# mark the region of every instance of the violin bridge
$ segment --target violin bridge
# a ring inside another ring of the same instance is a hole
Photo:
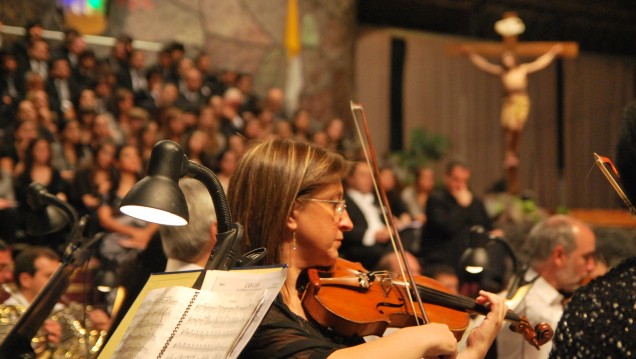
[[[391,291],[393,288],[393,283],[391,278],[389,277],[384,277],[380,278],[380,283],[381,287],[383,290],[385,295],[388,296]]]

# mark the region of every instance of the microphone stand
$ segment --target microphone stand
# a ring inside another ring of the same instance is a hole
[[[90,256],[89,247],[99,239],[99,234],[86,243],[82,235],[87,217],[83,217],[80,221],[75,210],[67,203],[48,193],[41,184],[33,183],[30,186],[31,195],[38,199],[63,210],[72,220],[72,226],[62,258],[62,263],[47,283],[0,344],[0,359],[27,358],[35,358],[35,353],[31,345],[31,341],[70,284],[71,277],[75,270],[84,264]]]

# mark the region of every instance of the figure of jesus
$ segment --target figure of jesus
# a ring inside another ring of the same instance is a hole
[[[556,57],[563,52],[563,44],[556,44],[547,52],[529,63],[520,63],[515,54],[511,51],[504,52],[501,57],[501,65],[491,63],[468,46],[462,47],[462,53],[466,55],[477,68],[485,72],[499,77],[504,91],[501,113],[501,122],[505,136],[505,149],[504,166],[507,170],[518,166],[520,136],[526,122],[530,107],[530,100],[527,93],[528,75],[543,69],[550,65]]]

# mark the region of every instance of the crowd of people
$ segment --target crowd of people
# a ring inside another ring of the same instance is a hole
[[[81,216],[88,215],[84,234],[89,238],[99,233],[105,234],[94,248],[94,256],[90,263],[95,278],[108,271],[129,269],[129,275],[120,275],[120,285],[140,285],[130,273],[138,274],[164,270],[167,262],[183,263],[183,250],[177,250],[175,258],[170,247],[162,248],[160,239],[169,235],[169,229],[160,234],[159,226],[134,219],[119,212],[119,203],[134,184],[142,177],[154,144],[163,138],[175,141],[183,148],[188,158],[213,170],[226,189],[237,162],[246,150],[249,141],[273,138],[310,142],[318,146],[342,152],[346,150],[345,123],[337,117],[321,124],[303,109],[289,114],[285,108],[285,94],[280,88],[271,88],[261,95],[254,91],[252,74],[214,68],[210,54],[204,52],[188,55],[182,43],[168,43],[150,62],[147,53],[133,48],[133,38],[121,35],[106,56],[101,57],[85,43],[81,33],[73,29],[66,30],[62,42],[49,41],[42,37],[42,23],[35,21],[26,26],[26,36],[12,42],[5,38],[0,51],[0,224],[0,237],[7,245],[14,260],[25,250],[48,248],[60,256],[66,244],[65,232],[42,235],[30,233],[26,219],[29,212],[28,187],[33,181],[43,184],[48,192],[69,203]],[[115,292],[107,296],[90,297],[110,313]],[[208,244],[197,256],[204,264],[212,248]],[[151,263],[140,272],[135,265],[145,258],[152,258]],[[213,216],[207,206],[201,215]],[[2,281],[17,283],[17,278]]]
[[[234,219],[245,226],[244,251],[263,246],[270,250],[264,264],[288,263],[290,270],[285,286],[243,357],[301,356],[306,355],[383,357],[386,347],[404,357],[455,355],[458,347],[446,328],[435,325],[400,330],[387,338],[364,344],[360,338],[343,338],[317,327],[300,303],[296,281],[305,268],[333,265],[338,257],[362,263],[368,270],[385,269],[397,272],[395,256],[391,251],[390,234],[374,191],[371,170],[345,138],[345,123],[337,117],[323,124],[311,118],[311,113],[301,109],[290,115],[285,110],[283,90],[271,87],[262,97],[253,91],[253,75],[229,70],[215,71],[210,54],[200,53],[191,58],[180,43],[167,44],[150,66],[144,52],[132,48],[132,38],[120,36],[108,56],[98,59],[76,30],[66,30],[63,43],[57,48],[41,37],[42,25],[36,22],[27,26],[27,37],[2,50],[0,84],[0,207],[1,237],[15,252],[15,268],[29,252],[30,276],[38,276],[41,264],[57,263],[66,239],[60,234],[37,236],[27,233],[28,187],[33,180],[44,185],[48,192],[71,204],[82,215],[88,215],[87,236],[105,232],[94,252],[96,267],[124,270],[133,275],[121,275],[122,286],[152,269],[171,271],[202,268],[216,241],[214,210],[197,181],[180,183],[193,209],[190,225],[177,230],[130,218],[119,211],[119,203],[142,175],[154,144],[164,138],[180,143],[189,159],[212,169],[225,188]],[[497,237],[505,234],[494,226],[482,202],[470,191],[470,167],[461,161],[450,161],[437,188],[434,170],[425,167],[415,170],[413,184],[403,189],[392,167],[382,167],[379,179],[406,245],[406,264],[416,273],[440,277],[453,295],[463,291],[459,262],[472,228],[477,224]],[[563,310],[561,291],[573,292],[594,268],[595,236],[584,223],[568,217],[554,217],[539,223],[527,252],[532,257],[526,280],[539,293],[529,294],[524,309],[531,314],[544,293],[552,294],[553,315],[546,319],[540,315],[530,319],[556,324]],[[462,357],[484,357],[502,325],[506,307],[500,297],[477,289],[469,293],[480,303],[490,303],[485,322],[469,335]],[[25,291],[33,281],[14,271],[13,279],[27,300],[37,293]],[[108,329],[112,298],[104,298],[106,313],[96,311],[94,320]],[[500,270],[494,284],[478,283],[481,288],[496,293],[506,286]],[[59,328],[46,323],[50,341],[59,341]],[[522,344],[502,341],[499,346],[525,350]],[[10,275],[2,276],[2,283],[11,282]],[[143,285],[143,278],[128,286]],[[436,340],[418,342],[421,336]],[[41,281],[51,275],[49,268]]]
[[[289,115],[285,110],[283,90],[271,87],[262,97],[253,90],[253,75],[232,70],[217,71],[213,66],[211,55],[203,52],[188,57],[181,43],[169,43],[157,55],[156,61],[150,63],[145,52],[133,48],[130,36],[120,36],[107,56],[100,58],[84,42],[80,33],[72,29],[65,31],[63,42],[57,45],[42,38],[42,24],[34,22],[27,26],[27,36],[12,44],[5,42],[1,51],[0,96],[0,212],[3,222],[2,237],[9,243],[23,242],[50,246],[59,250],[62,238],[32,238],[25,231],[25,215],[28,211],[27,188],[32,181],[42,183],[49,192],[73,205],[80,215],[90,214],[90,234],[105,231],[119,235],[112,241],[124,248],[142,249],[158,228],[131,221],[120,213],[116,205],[143,173],[153,145],[160,139],[169,139],[182,145],[189,159],[214,170],[226,187],[237,161],[251,139],[292,138],[343,151],[345,123],[337,117],[324,124],[312,118],[310,112],[301,110]]]

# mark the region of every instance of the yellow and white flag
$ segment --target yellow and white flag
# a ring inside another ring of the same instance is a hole
[[[288,0],[287,7],[287,12],[284,43],[287,54],[287,72],[285,90],[286,109],[289,114],[293,113],[298,107],[299,99],[303,85],[302,63],[301,56],[301,46],[299,26],[298,4],[296,0]]]

